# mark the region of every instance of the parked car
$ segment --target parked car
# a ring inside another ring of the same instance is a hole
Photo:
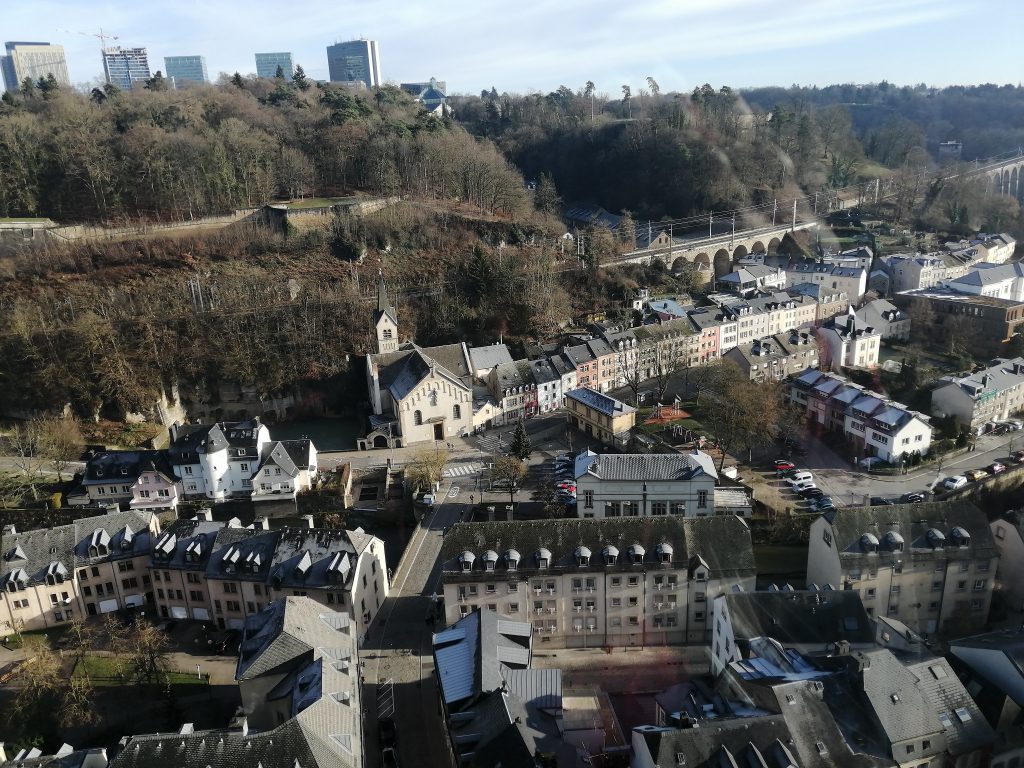
[[[879,506],[892,505],[893,501],[887,498],[875,496],[871,496],[869,502],[869,506]]]
[[[1016,463],[1024,463],[1024,450],[1018,450],[1010,453],[1010,460]]]
[[[806,470],[799,470],[786,477],[786,481],[790,486],[795,486],[800,483],[811,481],[813,481],[813,477],[812,473]]]
[[[825,511],[829,509],[834,509],[835,507],[833,500],[828,495],[810,499],[809,508],[815,511]]]
[[[380,748],[383,749],[396,746],[396,731],[395,724],[392,718],[388,717],[378,719],[378,739]]]
[[[976,482],[981,480],[989,476],[989,473],[984,469],[972,469],[966,471],[964,474],[969,481]]]
[[[815,486],[814,486],[803,489],[799,493],[800,496],[805,499],[812,499],[824,497],[824,492]]]
[[[790,470],[797,468],[794,463],[786,459],[776,459],[774,462],[774,467],[777,472],[782,472]]]
[[[813,480],[802,480],[792,485],[791,489],[795,494],[799,495],[805,490],[817,487]]]
[[[1003,464],[999,462],[994,462],[985,468],[988,473],[994,475],[1006,471],[1007,467]]]
[[[922,503],[925,499],[925,495],[920,492],[908,492],[901,495],[899,499],[900,503]]]
[[[943,483],[943,487],[947,490],[956,490],[965,487],[969,482],[966,476],[962,475],[948,477]]]

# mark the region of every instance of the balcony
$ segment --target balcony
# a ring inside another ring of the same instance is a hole
[[[295,488],[289,483],[269,483],[253,489],[251,498],[253,502],[291,500],[295,499],[297,492]]]

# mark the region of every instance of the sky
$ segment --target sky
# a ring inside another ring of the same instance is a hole
[[[289,51],[311,77],[327,80],[326,45],[360,37],[378,40],[383,79],[394,82],[446,80],[449,93],[479,93],[483,88],[520,93],[556,90],[562,83],[575,90],[592,80],[599,92],[618,96],[626,83],[636,92],[653,76],[662,92],[688,91],[704,83],[735,88],[770,85],[888,82],[936,85],[1021,82],[1024,71],[1018,43],[1024,24],[1024,0],[579,0],[429,0],[304,0],[300,3],[255,0],[0,0],[0,40],[45,41],[65,45],[72,82],[93,85],[102,75],[99,40],[84,33],[105,32],[119,37],[108,44],[148,47],[151,71],[164,68],[164,55],[205,55],[211,80],[220,72],[255,72],[254,51]]]

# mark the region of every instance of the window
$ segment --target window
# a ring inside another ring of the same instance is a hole
[[[694,615],[694,622],[705,622],[705,611],[696,611]]]
[[[831,547],[832,543],[832,538],[831,533],[827,530],[823,530],[823,539],[827,546]]]
[[[957,582],[957,591],[965,591],[967,586],[967,582],[964,580],[962,580]]]
[[[414,425],[422,425],[423,422],[422,417],[422,412],[418,410],[413,413],[413,421]]]
[[[966,723],[972,720],[972,717],[970,713],[966,708],[961,707],[954,710],[957,717],[961,723]]]
[[[639,617],[633,616],[628,617],[628,622],[630,626],[638,626],[639,623],[638,618]]]
[[[519,603],[513,602],[508,604],[508,608],[510,613],[517,613],[519,610]]]
[[[948,728],[952,727],[952,721],[948,712],[941,712],[939,716],[940,723],[943,727]]]
[[[186,578],[187,582],[191,584],[200,584],[201,580],[198,574],[191,572],[186,572]]]
[[[632,587],[638,586],[639,582],[639,577],[635,576],[629,576],[628,579],[628,585]]]
[[[224,592],[230,594],[237,594],[238,590],[237,584],[233,582],[224,582]],[[197,581],[193,583],[199,583],[197,579]],[[364,585],[365,587],[365,580]]]
[[[193,474],[192,467],[188,466],[186,466],[182,469],[184,469],[184,474],[190,476]]]
[[[226,606],[229,611],[237,612],[241,612],[241,606],[239,601],[231,600],[226,601]]]
[[[124,589],[134,588],[138,588],[138,581],[136,577],[130,577],[122,580],[122,584]]]
[[[189,597],[191,601],[198,602],[202,602],[202,593],[196,590],[189,590]]]
[[[611,599],[611,603],[612,607],[621,607],[621,598],[617,597],[615,597]]]
[[[453,404],[453,420],[461,420],[461,408],[460,404]]]
[[[708,492],[705,490],[699,490],[697,496],[698,496],[697,505],[698,509],[703,509],[707,508],[708,504]]]
[[[593,509],[593,491],[589,491],[584,491],[584,507],[588,509]]]
[[[636,597],[629,597],[628,600],[628,605],[631,607],[636,607],[638,604],[638,598]]]
[[[651,511],[652,515],[658,516],[667,515],[667,502],[653,502]]]
[[[622,586],[621,585],[621,577],[612,577],[611,580],[611,586],[616,587]]]
[[[91,596],[92,592],[91,593],[91,589],[88,585],[83,587],[83,592],[84,596],[89,597]]]
[[[987,583],[985,579],[979,579],[974,582],[973,591],[984,591],[986,587],[986,583]]]
[[[984,605],[984,601],[980,599],[973,599],[970,606],[973,611],[982,610]]]

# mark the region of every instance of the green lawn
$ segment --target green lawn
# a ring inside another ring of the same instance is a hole
[[[94,686],[118,686],[123,684],[123,680],[117,673],[117,664],[113,657],[89,654],[78,663],[73,673],[73,677],[84,677],[87,673]],[[172,671],[167,673],[167,682],[174,684],[206,684],[206,678],[200,679],[195,674]]]
[[[356,201],[354,197],[345,197],[329,198],[315,197],[284,203],[288,209],[301,209],[320,208],[342,203],[347,203]]]

